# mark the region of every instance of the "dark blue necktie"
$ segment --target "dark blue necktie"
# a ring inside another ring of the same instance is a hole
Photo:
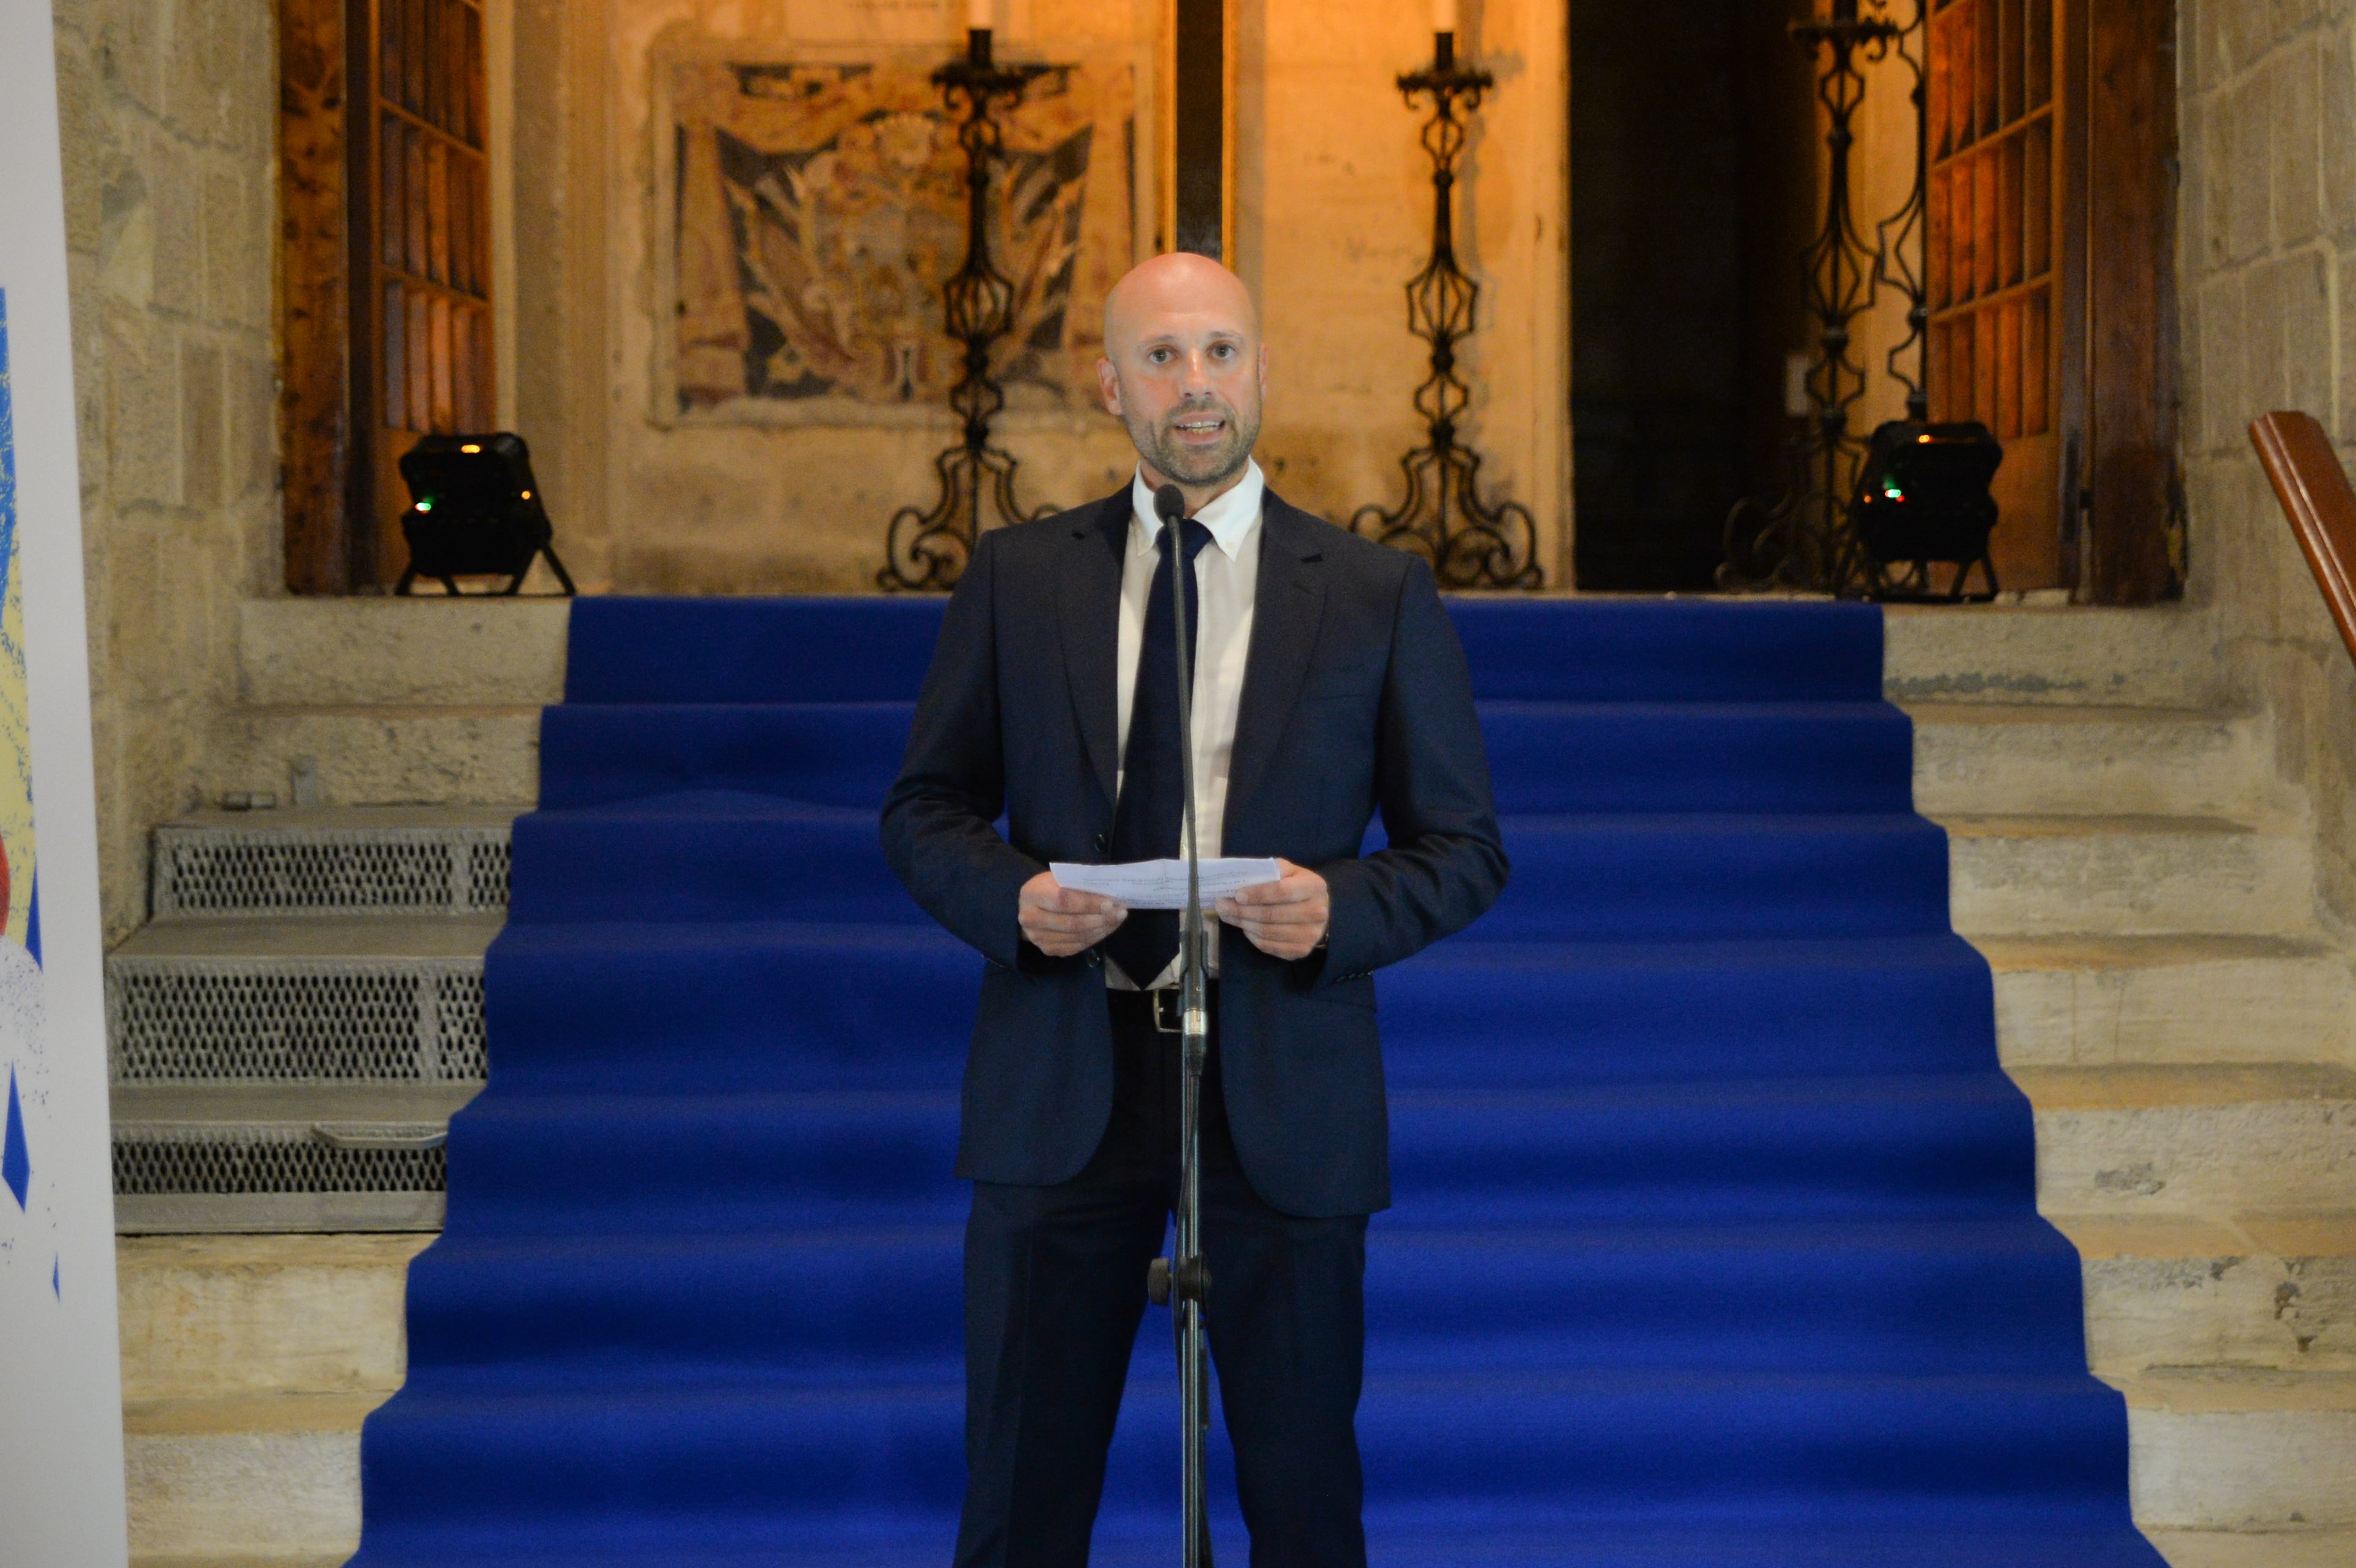
[[[1113,863],[1176,857],[1180,852],[1184,795],[1175,661],[1177,656],[1172,595],[1172,528],[1164,526],[1157,541],[1159,560],[1150,588],[1110,849]],[[1102,947],[1138,987],[1151,986],[1180,950],[1180,919],[1175,911],[1133,911]],[[1187,517],[1177,525],[1189,568],[1212,536],[1202,523]],[[1198,615],[1198,587],[1191,573],[1187,581],[1185,643],[1192,670]]]

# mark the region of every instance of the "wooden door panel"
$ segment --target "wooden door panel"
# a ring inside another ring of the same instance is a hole
[[[353,162],[368,171],[371,188],[359,208],[378,229],[370,276],[357,293],[354,330],[378,372],[368,379],[369,477],[356,491],[359,580],[390,582],[407,560],[399,524],[408,498],[397,473],[397,459],[423,434],[487,429],[496,416],[496,377],[489,325],[488,181],[482,25],[478,0],[352,0],[355,16],[366,13],[365,40],[374,58],[359,79],[377,84],[368,102],[352,106],[374,144],[374,155]]]
[[[409,503],[397,462],[423,433],[492,430],[498,408],[491,285],[487,96],[482,0],[278,0],[281,86],[281,345],[286,585],[298,593],[338,593],[393,582],[407,560],[399,523]]]
[[[1931,416],[1934,421],[1979,421],[2004,441],[2008,452],[1995,485],[2000,517],[1991,547],[2006,588],[2045,588],[2063,583],[2056,414],[2062,369],[2051,324],[2062,304],[2054,240],[2064,182],[2057,175],[2055,120],[2068,111],[2053,96],[2056,11],[2050,0],[1935,0],[1929,30],[1930,199],[1926,228],[1932,319],[1929,340]]]
[[[349,335],[354,283],[345,219],[348,187],[346,122],[347,50],[343,0],[283,0],[279,19],[281,94],[278,190],[283,235],[279,261],[282,362],[280,422],[286,586],[295,592],[338,592],[351,586],[350,543],[347,526],[355,443],[351,422]]]
[[[2019,438],[2004,443],[2004,460],[1989,487],[2004,517],[2015,519],[2040,510],[2051,515],[2060,481],[2060,438],[2050,432],[2038,436]],[[2059,529],[1999,527],[1991,539],[1991,554],[2001,586],[2007,590],[2059,585],[2062,580]]]
[[[2179,570],[2173,558],[2175,404],[2172,310],[2174,103],[2171,9],[2143,0],[1934,0],[1929,27],[1926,241],[1932,418],[1985,421],[2008,448],[1995,485],[2001,516],[1991,548],[2007,588],[2072,587],[2097,603],[2146,603],[2170,592]]]

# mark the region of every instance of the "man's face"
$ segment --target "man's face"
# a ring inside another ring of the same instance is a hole
[[[1244,469],[1260,428],[1265,362],[1248,315],[1219,299],[1147,302],[1137,313],[1132,331],[1116,330],[1098,368],[1107,407],[1121,420],[1151,474],[1190,488],[1217,487]]]

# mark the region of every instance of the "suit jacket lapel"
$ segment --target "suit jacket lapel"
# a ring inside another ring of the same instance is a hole
[[[1319,635],[1324,594],[1322,547],[1306,517],[1270,492],[1264,499],[1260,564],[1256,588],[1253,626],[1230,763],[1224,826],[1230,832],[1269,763],[1303,683]]]
[[[1108,804],[1115,800],[1118,774],[1118,647],[1120,588],[1130,508],[1127,487],[1074,519],[1057,580],[1058,621],[1075,715],[1087,755]]]

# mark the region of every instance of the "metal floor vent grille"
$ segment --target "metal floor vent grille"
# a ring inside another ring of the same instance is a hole
[[[113,1078],[118,1082],[477,1082],[487,1075],[480,963],[457,960],[348,961],[134,959],[118,955],[108,963],[107,991]]]
[[[154,917],[158,920],[307,913],[477,914],[501,912],[508,906],[510,849],[506,827],[283,827],[254,828],[165,827],[155,832]]]
[[[446,1190],[446,1156],[444,1148],[340,1147],[316,1139],[300,1129],[242,1129],[220,1134],[116,1137],[112,1151],[114,1190],[119,1197],[441,1192]]]

